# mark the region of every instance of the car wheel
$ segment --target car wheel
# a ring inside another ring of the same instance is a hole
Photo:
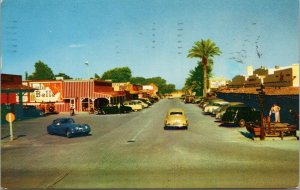
[[[72,133],[68,130],[66,131],[66,135],[69,139],[70,138],[72,137]]]
[[[245,121],[244,119],[240,119],[239,122],[239,126],[241,127],[245,127],[246,122]]]

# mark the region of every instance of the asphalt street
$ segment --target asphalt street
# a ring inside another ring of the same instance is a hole
[[[291,188],[299,186],[299,141],[295,139],[258,141],[247,138],[246,128],[220,127],[213,117],[203,114],[196,104],[185,104],[178,99],[163,99],[151,107],[138,112],[134,112],[127,114],[105,115],[97,115],[84,113],[78,114],[73,117],[77,123],[89,123],[92,129],[92,134],[88,136],[69,138],[62,136],[48,135],[46,129],[54,118],[69,116],[65,113],[16,122],[14,124],[14,141],[10,142],[7,131],[9,125],[3,125],[1,131],[1,147],[2,151],[1,158],[1,187],[6,188],[125,188]],[[164,120],[167,110],[175,107],[183,108],[186,112],[190,123],[188,130],[164,130]]]

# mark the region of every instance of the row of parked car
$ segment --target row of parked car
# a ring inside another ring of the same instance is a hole
[[[222,99],[216,98],[202,98],[199,104],[199,107],[202,108],[203,113],[209,115],[215,116],[216,120],[217,120],[226,125],[231,125],[236,126],[245,127],[246,123],[248,122],[255,123],[259,123],[261,120],[260,116],[260,112],[251,107],[248,106],[241,102],[229,102]]]
[[[150,98],[152,99],[144,98],[140,98],[142,99],[132,100],[127,100],[123,102],[116,105],[109,104],[105,106],[101,106],[96,109],[96,114],[103,114],[101,115],[109,114],[113,114],[128,113],[134,111],[139,111],[146,108],[151,107],[154,103],[158,101],[158,99]]]

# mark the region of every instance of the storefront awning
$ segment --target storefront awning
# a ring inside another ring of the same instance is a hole
[[[35,92],[33,91],[37,89],[34,88],[31,88],[31,87],[19,84],[11,84],[9,85],[2,85],[1,88],[1,93],[13,93],[28,92]]]

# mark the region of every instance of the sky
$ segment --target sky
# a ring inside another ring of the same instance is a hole
[[[74,78],[83,78],[92,77],[95,73],[101,76],[104,72],[110,69],[127,66],[131,69],[133,77],[143,77],[147,78],[159,76],[166,79],[167,83],[175,84],[177,89],[182,89],[190,70],[195,68],[200,59],[194,58],[187,58],[188,52],[196,41],[211,39],[221,49],[222,54],[213,58],[214,63],[213,75],[217,77],[224,77],[230,80],[237,75],[246,75],[246,67],[252,65],[255,69],[264,66],[271,69],[277,66],[289,66],[295,63],[299,63],[299,0],[293,0],[46,0],[1,0],[1,49],[1,73],[22,75],[25,79],[25,72],[32,74],[34,70],[34,64],[40,60],[49,66],[55,74],[64,73]]]

